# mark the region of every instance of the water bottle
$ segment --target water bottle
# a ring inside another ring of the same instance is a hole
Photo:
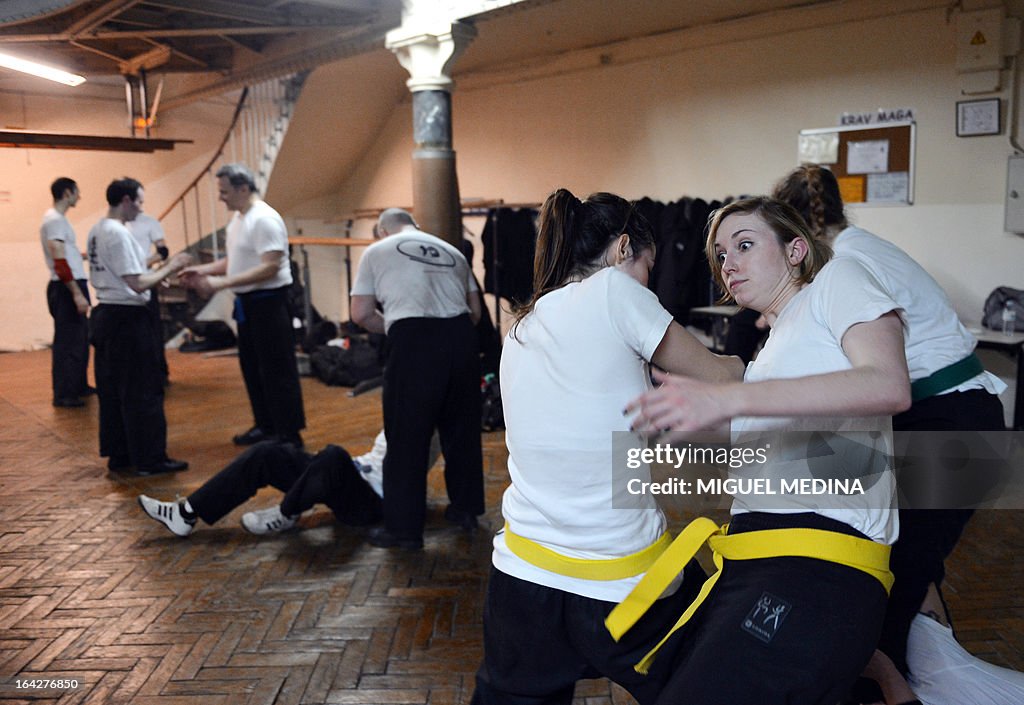
[[[1001,315],[1002,323],[1002,331],[1003,335],[1010,335],[1014,333],[1016,329],[1016,312],[1013,301],[1009,300],[1005,302]]]

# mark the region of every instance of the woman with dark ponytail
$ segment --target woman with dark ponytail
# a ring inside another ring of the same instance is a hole
[[[650,387],[650,365],[712,382],[741,379],[742,362],[712,354],[675,321],[646,286],[655,255],[652,229],[630,202],[610,193],[595,193],[582,202],[566,189],[558,189],[542,207],[535,259],[533,297],[516,311],[517,319],[505,342],[500,368],[511,481],[501,504],[506,527],[496,535],[484,619],[485,653],[472,702],[479,704],[571,703],[576,680],[605,676],[625,686],[640,703],[653,703],[664,678],[639,674],[633,668],[692,599],[704,576],[695,563],[625,638],[616,643],[602,624],[607,615],[643,576],[646,568],[669,543],[665,518],[650,494],[631,496],[612,475],[613,438],[634,449],[640,446],[622,412],[626,402]],[[650,480],[647,463],[637,463],[633,477]]]
[[[893,417],[894,432],[979,432],[1004,430],[1003,408],[997,395],[1007,386],[985,370],[973,352],[977,342],[960,322],[944,290],[915,260],[891,243],[848,223],[836,176],[824,166],[805,164],[793,170],[776,185],[772,196],[790,204],[805,218],[814,237],[830,245],[837,257],[852,257],[871,273],[903,311],[905,353],[910,374],[913,403],[910,409]],[[955,545],[973,510],[951,506],[932,508],[900,508],[900,534],[891,554],[891,569],[895,577],[879,647],[886,657],[876,654],[872,671],[887,692],[887,702],[906,701],[905,685],[892,666],[907,676],[918,697],[931,705],[969,701],[977,705],[1000,705],[1024,701],[1024,676],[993,667],[969,656],[955,641],[939,591],[944,575],[944,561]],[[935,671],[948,666],[925,655],[944,653],[970,668],[945,670],[945,677]],[[935,440],[924,434],[912,434],[908,455],[924,455],[922,446]],[[1013,674],[1015,697],[989,696],[995,682],[1004,689]],[[940,488],[928,497],[944,497],[951,503],[961,499]],[[964,685],[967,673],[976,679]],[[952,683],[953,673],[961,684]]]

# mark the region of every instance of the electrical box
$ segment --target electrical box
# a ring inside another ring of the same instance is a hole
[[[1007,183],[1005,199],[1005,211],[1004,228],[1006,232],[1024,233],[1024,156],[1016,155],[1009,157]]]
[[[957,14],[956,23],[957,49],[956,68],[958,72],[968,72],[1001,69],[1003,64],[1003,52],[1002,48],[1003,36],[1003,9],[999,7],[989,9]]]

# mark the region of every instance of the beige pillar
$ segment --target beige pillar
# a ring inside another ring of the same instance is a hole
[[[460,199],[456,171],[455,152],[452,147],[451,98],[452,80],[447,74],[449,67],[476,35],[475,27],[460,22],[436,24],[408,18],[402,27],[387,33],[386,46],[396,54],[401,64],[411,74],[407,84],[413,95],[413,119],[415,148],[412,158],[414,214],[422,229],[457,245],[462,236]]]

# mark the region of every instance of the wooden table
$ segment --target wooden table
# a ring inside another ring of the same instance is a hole
[[[1011,424],[1011,430],[1024,430],[1024,417],[1022,417],[1022,405],[1024,405],[1024,350],[1024,333],[1018,332],[1005,335],[999,332],[983,328],[973,328],[969,331],[977,338],[979,349],[993,349],[1007,354],[1016,359],[1016,385],[1013,414]]]
[[[715,305],[690,308],[691,316],[700,316],[712,319],[711,339],[712,343],[711,349],[720,353],[724,351],[725,340],[728,329],[728,320],[740,311],[742,307],[735,305]]]

